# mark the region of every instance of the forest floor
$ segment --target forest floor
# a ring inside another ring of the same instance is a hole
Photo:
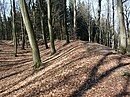
[[[56,41],[56,45],[57,53],[53,55],[50,55],[50,49],[46,50],[43,45],[39,45],[42,60],[42,64],[41,68],[37,71],[33,69],[33,63],[30,49],[28,48],[25,50],[18,49],[18,57],[13,57],[13,47],[11,41],[2,41],[0,44],[0,97],[130,97],[130,77],[127,73],[125,77],[125,72],[130,72],[130,57],[125,55],[119,54],[113,50],[105,46],[100,45],[96,43],[89,43],[81,41],[74,41],[67,45],[64,45],[66,41]]]

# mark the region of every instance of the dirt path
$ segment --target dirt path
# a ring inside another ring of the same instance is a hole
[[[129,57],[118,54],[109,48],[95,43],[87,43],[80,41],[72,42],[68,45],[63,46],[65,42],[63,40],[62,42],[58,41],[56,42],[57,52],[54,56],[50,56],[50,49],[46,50],[44,46],[41,45],[39,46],[43,65],[42,66],[40,70],[36,71],[34,71],[32,64],[33,64],[30,49],[22,50],[18,50],[19,52],[18,57],[14,58],[12,55],[13,51],[13,46],[8,44],[10,44],[11,43],[5,41],[5,42],[1,43],[0,46],[0,97],[130,97],[130,78],[127,76],[123,76],[124,72],[130,72],[130,59]]]

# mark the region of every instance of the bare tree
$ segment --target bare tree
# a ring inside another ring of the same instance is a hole
[[[101,38],[102,34],[100,30],[100,21],[101,9],[101,1],[103,0],[98,0],[98,19],[97,23],[99,30],[98,34],[99,32],[99,43],[101,43]]]
[[[22,38],[22,45],[21,49],[24,50],[25,50],[25,25],[24,27],[22,16],[21,17],[21,26]]]
[[[76,36],[76,0],[73,0],[73,4],[74,12],[74,19],[73,17],[74,21],[73,19],[74,25],[74,29],[73,27],[74,34],[74,38],[78,38]]]
[[[13,40],[15,49],[14,54],[15,58],[17,55],[17,40],[16,27],[16,22],[15,24],[16,19],[15,21],[16,15],[15,4],[15,0],[13,0],[12,3],[12,28]]]
[[[43,38],[46,49],[48,49],[49,48],[47,43],[47,39],[45,31],[44,18],[44,12],[42,6],[42,0],[38,0],[39,7],[41,15],[40,14],[41,26],[42,34],[42,38]]]
[[[66,42],[67,44],[70,43],[69,38],[69,34],[67,28],[67,18],[66,5],[67,1],[65,0],[64,1],[64,28],[66,35]]]
[[[120,49],[122,53],[126,53],[127,40],[126,35],[126,31],[124,18],[123,5],[122,0],[117,0],[117,13],[119,20],[119,24],[120,30],[119,39],[120,45],[119,49]]]
[[[130,43],[130,34],[129,23],[130,11],[128,7],[126,5],[125,8],[125,14],[124,14],[126,22],[126,27],[127,29],[126,30],[128,38],[128,46]]]
[[[115,26],[114,28],[115,24],[115,11],[114,7],[115,9],[114,5],[115,7],[114,3],[115,5],[114,0],[112,0],[112,24],[113,22],[112,31],[112,47],[114,50],[115,46]]]
[[[41,64],[41,60],[39,51],[38,46],[36,42],[36,39],[33,28],[31,23],[27,9],[26,3],[25,0],[19,0],[20,6],[21,11],[23,19],[27,32],[29,39],[30,45],[32,50],[33,60],[35,68],[39,68]]]
[[[107,29],[106,30],[108,39],[107,40],[107,45],[110,46],[111,46],[111,37],[110,24],[110,0],[107,0],[107,18],[106,25]]]
[[[51,54],[57,53],[56,52],[54,41],[54,33],[52,31],[52,17],[51,13],[52,9],[51,4],[51,0],[46,0],[49,2],[47,2],[48,16],[48,25],[50,37],[50,42],[51,50]]]

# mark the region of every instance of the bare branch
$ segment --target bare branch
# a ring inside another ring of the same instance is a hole
[[[125,0],[121,3],[124,3],[128,1],[129,0]]]

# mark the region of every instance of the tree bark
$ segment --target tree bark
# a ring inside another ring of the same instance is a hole
[[[112,21],[113,25],[112,32],[112,48],[115,49],[115,28],[114,30],[115,26],[114,28],[115,24],[115,13],[114,4],[114,0],[112,0],[112,8],[113,12],[112,17],[113,17]]]
[[[51,0],[46,0],[48,1],[47,4],[48,8],[47,6],[48,12],[48,25],[50,37],[50,42],[51,50],[51,54],[57,53],[56,52],[54,41],[54,33],[52,31],[52,21],[51,10],[52,12],[51,4]]]
[[[120,32],[119,36],[120,42],[120,47],[119,48],[122,53],[126,53],[127,40],[126,37],[126,31],[124,19],[123,7],[122,0],[117,0],[117,13],[119,20]]]
[[[111,1],[107,0],[107,27],[108,39],[108,45],[110,48],[111,44],[111,38],[110,25],[110,2]]]
[[[48,49],[49,48],[47,44],[47,39],[45,31],[44,20],[44,13],[42,9],[42,6],[40,0],[38,0],[39,7],[41,15],[40,17],[41,23],[42,36],[45,44],[46,49]]]
[[[66,6],[66,2],[67,4],[66,0],[64,0],[64,28],[66,35],[66,42],[67,44],[70,43],[69,38],[69,34],[67,28],[67,17]]]
[[[12,32],[13,36],[14,48],[15,48],[14,53],[15,58],[17,55],[17,40],[16,27],[16,22],[15,24],[16,19],[15,21],[16,15],[15,4],[15,0],[13,0],[12,3],[13,3],[12,6],[13,7],[12,10]]]
[[[74,25],[74,29],[73,27],[74,31],[73,29],[74,35],[74,39],[77,39],[76,32],[76,0],[73,1],[74,13],[74,19],[73,17],[74,21],[73,19]]]
[[[34,66],[35,68],[39,68],[41,64],[41,60],[39,51],[38,46],[36,42],[36,39],[33,28],[31,23],[27,9],[25,0],[19,0],[20,4],[20,7],[23,19],[27,32],[30,44],[32,51]]]
[[[102,37],[101,33],[102,34],[100,30],[100,21],[101,9],[101,1],[103,0],[98,0],[98,19],[97,23],[99,31],[98,30],[99,36],[99,42],[101,45],[101,37],[102,39],[101,35]]]
[[[24,50],[25,50],[25,28],[23,24],[23,20],[21,16],[21,26],[22,38],[22,45],[21,49]]]
[[[89,38],[89,42],[91,42],[91,26],[90,13],[90,9],[88,8],[88,30]],[[90,2],[90,1],[88,0],[88,6],[89,8]]]
[[[4,30],[4,34],[3,32],[4,38],[4,40],[7,40],[7,33],[8,35],[7,26],[7,19],[6,15],[5,6],[3,6],[3,15],[4,23],[3,21]],[[5,0],[3,0],[3,4],[5,4]]]
[[[3,23],[1,13],[0,14],[0,38],[1,36],[0,40],[1,40],[5,39],[2,37],[4,36],[3,31]]]

